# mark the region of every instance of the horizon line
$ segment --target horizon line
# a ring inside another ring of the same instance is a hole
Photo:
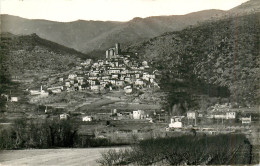
[[[201,10],[188,13],[184,14],[180,14],[166,15],[154,15],[146,17],[134,17],[131,19],[126,21],[110,20],[89,20],[79,19],[67,21],[64,21],[52,20],[41,18],[29,18],[21,16],[4,13],[1,13],[0,16],[2,15],[6,15],[10,16],[17,17],[24,19],[31,20],[46,21],[55,22],[66,23],[70,23],[80,21],[85,21],[102,22],[114,22],[123,23],[131,21],[135,19],[139,19],[137,18],[143,19],[155,17],[162,17],[179,16],[184,16],[197,13],[201,12],[210,11],[219,11],[226,12],[230,10],[213,9],[204,9],[206,10]]]

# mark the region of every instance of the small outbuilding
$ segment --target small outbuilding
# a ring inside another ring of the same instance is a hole
[[[251,120],[251,116],[249,117],[242,117],[242,118],[241,121],[242,119],[242,124],[251,124],[252,118]]]
[[[60,114],[60,120],[67,120],[69,118],[69,114],[65,113],[64,114]]]
[[[198,113],[195,111],[188,111],[187,114],[187,118],[190,119],[196,119],[198,117]]]
[[[94,119],[90,116],[84,116],[82,119],[82,121],[86,121],[89,122],[93,120]]]
[[[18,102],[19,98],[18,100],[18,97],[11,97],[11,100],[9,101],[14,102]]]
[[[183,126],[182,120],[183,116],[175,116],[171,118],[171,121],[169,125],[169,128],[182,128]]]
[[[133,111],[133,119],[144,119],[145,117],[145,112],[142,110],[136,110],[138,111]]]

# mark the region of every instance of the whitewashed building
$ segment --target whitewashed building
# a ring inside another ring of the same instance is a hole
[[[198,116],[196,112],[194,111],[188,111],[187,114],[187,118],[190,119],[196,119],[197,115]]]
[[[171,121],[169,125],[169,128],[182,128],[183,126],[182,120],[183,116],[175,116],[171,118]]]
[[[226,119],[226,114],[222,113],[217,113],[213,115],[213,118],[218,119]]]
[[[151,76],[147,73],[143,73],[143,77],[141,77],[145,80],[149,81],[150,77]]]
[[[88,121],[89,122],[93,120],[94,119],[90,116],[86,116],[82,118],[82,121]]]
[[[125,77],[125,81],[127,82],[131,82],[131,78],[129,77]]]
[[[144,82],[142,81],[144,80],[138,79],[135,81],[135,85],[142,85],[140,86],[144,85]]]
[[[227,112],[226,115],[226,119],[235,119],[236,117],[236,112]]]
[[[98,85],[92,85],[91,84],[90,89],[96,91],[100,90],[100,86]]]
[[[9,101],[14,102],[18,102],[18,97],[11,97],[11,100]]]
[[[116,83],[117,86],[123,86],[124,85],[124,81],[120,80],[117,80]]]
[[[47,88],[47,90],[52,92],[53,93],[57,93],[55,94],[60,93],[61,93],[62,89],[63,91],[63,86],[59,86],[55,87]]]
[[[116,79],[115,78],[117,79],[118,78],[118,74],[112,74],[112,78]]]
[[[77,76],[77,74],[69,74],[68,79],[75,79]]]
[[[30,90],[30,94],[33,95],[37,95],[38,97],[38,95],[42,97],[46,97],[50,94],[49,93],[44,91],[42,88],[42,85],[40,90]]]
[[[65,113],[64,114],[60,114],[60,119],[63,120],[67,120],[69,118],[69,114]]]
[[[148,62],[147,61],[143,61],[142,64],[142,66],[147,66],[148,64]]]
[[[82,85],[84,82],[84,77],[77,77],[77,79],[78,83]]]
[[[142,110],[136,110],[138,111],[133,111],[133,119],[144,119],[145,117],[145,112]]]
[[[241,118],[242,122],[242,124],[251,124],[252,119],[251,118],[251,114],[250,117],[243,117]]]

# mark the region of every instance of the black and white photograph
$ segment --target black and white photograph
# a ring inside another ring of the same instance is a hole
[[[139,166],[144,165],[159,166],[182,165],[260,165],[260,10],[260,0],[0,0],[0,166],[109,166],[116,165]]]

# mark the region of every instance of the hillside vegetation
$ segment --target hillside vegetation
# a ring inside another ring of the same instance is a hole
[[[5,57],[4,58],[1,63],[7,67],[7,71],[13,76],[18,76],[25,73],[26,71],[30,70],[34,72],[40,72],[44,73],[44,71],[51,71],[58,72],[70,69],[70,68],[75,66],[78,57],[85,56],[85,54],[78,52],[74,50],[58,44],[52,42],[44,39],[42,39],[35,34],[24,36],[17,36],[7,33],[3,33],[5,34],[1,34],[1,47],[6,49],[5,53],[1,54],[1,57]]]
[[[260,23],[259,25],[260,12],[242,16],[231,17],[221,20],[205,22],[195,27],[190,28],[177,32],[165,33],[164,35],[130,46],[127,51],[139,53],[141,59],[145,59],[150,61],[154,67],[162,71],[165,77],[161,82],[162,87],[169,91],[168,84],[174,82],[171,86],[175,92],[185,91],[197,94],[205,94],[210,95],[212,89],[216,89],[215,97],[219,97],[224,96],[229,97],[230,92],[230,101],[248,105],[259,102],[259,67],[260,63],[259,52],[259,37]],[[192,94],[186,93],[186,98]],[[185,97],[182,101],[176,103],[186,101]],[[176,84],[181,82],[181,85]],[[171,97],[170,101],[173,101]]]

